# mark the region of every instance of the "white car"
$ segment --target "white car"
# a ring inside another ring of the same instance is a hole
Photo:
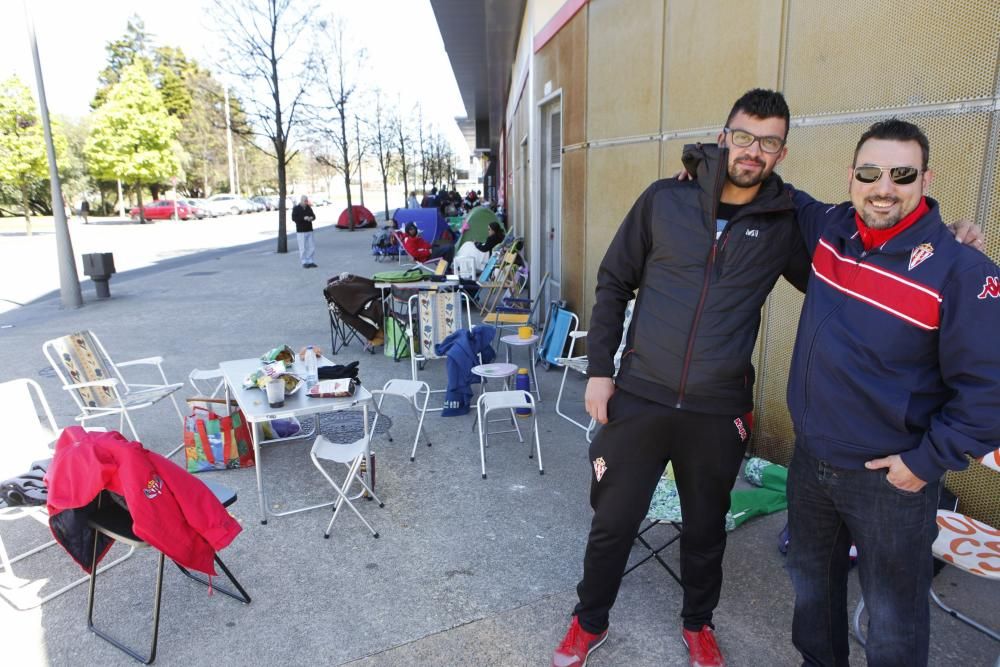
[[[204,201],[206,207],[216,215],[237,214],[252,212],[254,208],[253,204],[244,198],[233,194],[216,194]]]

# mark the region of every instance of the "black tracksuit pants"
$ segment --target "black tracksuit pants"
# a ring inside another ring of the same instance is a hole
[[[730,495],[751,433],[744,416],[696,413],[669,407],[618,389],[608,403],[609,421],[599,432],[590,447],[592,470],[591,501],[594,513],[584,560],[584,576],[577,588],[580,601],[573,612],[587,632],[600,632],[608,627],[610,609],[614,604],[633,542],[667,462],[672,461],[683,514],[683,529],[680,541],[680,571],[683,584],[683,626],[694,631],[710,623],[721,592],[723,555],[726,543],[725,516],[730,507]]]

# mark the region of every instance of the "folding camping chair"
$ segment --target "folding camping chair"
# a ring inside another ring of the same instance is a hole
[[[397,229],[393,234],[402,250],[400,256],[400,263],[404,253],[410,259],[410,263],[432,274],[435,273],[437,263],[436,258],[427,262],[421,261],[411,254],[404,244],[405,232]]]
[[[520,290],[518,283],[527,275],[520,272],[518,262],[522,245],[520,239],[513,242],[508,249],[498,254],[500,258],[496,263],[491,274],[485,281],[478,281],[479,289],[477,300],[482,315],[494,310],[502,297],[509,292],[516,293]]]
[[[587,441],[591,442],[593,431],[596,426],[596,421],[592,419],[586,424],[573,418],[562,410],[561,403],[569,370],[573,370],[584,375],[588,372],[589,364],[587,355],[573,355],[577,341],[587,336],[587,332],[577,330],[575,328],[571,331],[567,331],[565,340],[569,340],[569,350],[566,357],[559,357],[555,358],[555,364],[564,368],[555,407],[557,414],[585,431]],[[617,374],[624,352],[635,303],[634,299],[629,301],[626,307],[621,341],[614,357],[614,364],[615,374]],[[558,339],[553,342],[553,350],[558,347]]]
[[[324,538],[329,539],[333,524],[345,502],[369,530],[376,539],[380,535],[361,514],[347,495],[355,481],[378,503],[380,508],[385,506],[361,475],[361,467],[368,454],[371,433],[351,443],[333,443],[322,435],[318,435],[309,454],[312,462],[336,492],[338,498],[334,503],[334,513],[324,533]],[[348,472],[342,484],[338,485],[322,465],[320,460],[342,464],[348,467]]]
[[[140,440],[130,416],[130,412],[151,406],[169,396],[182,424],[184,417],[173,394],[182,387],[183,383],[169,383],[162,368],[163,357],[156,356],[115,364],[95,334],[87,330],[46,341],[43,345],[43,353],[81,412],[74,418],[83,424],[88,420],[106,416],[120,415],[119,431],[123,431],[126,421],[135,440]],[[129,384],[119,369],[136,365],[156,365],[163,384]]]
[[[39,466],[54,455],[50,447],[60,433],[39,383],[29,379],[16,379],[0,383],[0,420],[3,424],[5,441],[0,449],[0,481],[13,480]],[[12,565],[57,544],[52,539],[25,552],[11,557],[8,553],[0,533],[0,596],[17,609],[22,611],[35,608],[88,581],[89,577],[84,576],[44,596],[37,596],[48,579],[32,580],[19,578],[12,569]],[[16,482],[4,483],[3,494],[8,501],[0,503],[0,523],[30,517],[47,528],[45,534],[51,537],[48,528],[48,516],[44,501],[39,504],[14,504],[10,502],[17,494],[27,494],[25,490],[15,488]],[[130,557],[135,548],[101,567],[102,572]],[[45,490],[40,478],[34,488],[40,492]],[[39,476],[42,470],[38,467],[36,471]]]
[[[501,330],[515,328],[522,326],[531,325],[538,329],[538,316],[540,309],[540,304],[544,297],[549,274],[547,272],[541,279],[535,298],[512,296],[503,298],[490,312],[483,315],[482,323],[490,324]]]
[[[461,329],[471,329],[471,308],[468,296],[465,292],[459,290],[447,291],[430,291],[422,290],[409,298],[408,329],[408,338],[410,349],[412,380],[418,380],[418,370],[423,368],[428,360],[443,358],[435,353],[435,347],[451,334]],[[436,389],[430,393],[444,393],[445,389]],[[442,408],[434,408],[429,411],[440,411]]]
[[[669,475],[668,468],[657,484],[646,517],[648,524],[638,532],[635,539],[648,551],[646,555],[624,571],[623,577],[650,560],[655,558],[677,583],[681,585],[681,580],[678,574],[661,556],[662,552],[680,539],[682,530],[682,518],[679,497],[675,482]],[[661,524],[670,526],[674,531],[667,540],[658,547],[654,547],[646,538],[650,530]]]
[[[328,281],[323,293],[327,301],[331,341],[331,354],[337,354],[341,348],[349,344],[351,340],[355,340],[361,344],[363,349],[373,354],[375,346],[383,341],[382,320],[383,308],[381,291],[375,288],[373,279],[347,274],[343,274]]]
[[[128,510],[110,499],[105,491],[98,498],[99,507],[88,519],[88,526],[95,531],[92,552],[90,582],[87,607],[87,627],[95,634],[138,661],[150,665],[155,659],[157,650],[160,615],[160,606],[165,560],[165,553],[159,552],[153,604],[151,643],[148,655],[142,655],[137,650],[122,643],[94,624],[94,612],[97,575],[107,567],[97,568],[98,556],[99,534],[128,545],[133,549],[151,545],[134,534],[132,518]],[[234,587],[235,591],[219,585],[201,575],[193,574],[178,563],[174,563],[185,576],[208,587],[210,591],[221,593],[245,604],[249,604],[251,599],[246,591],[217,554],[214,558],[215,563]],[[204,482],[225,508],[237,501],[237,492],[210,481]]]

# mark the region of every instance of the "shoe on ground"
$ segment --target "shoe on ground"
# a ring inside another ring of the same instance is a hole
[[[723,657],[716,641],[712,627],[705,624],[699,631],[692,631],[682,627],[682,640],[689,651],[691,667],[724,667],[725,663]]]
[[[589,654],[602,645],[607,638],[608,633],[607,629],[600,633],[596,634],[588,632],[580,626],[577,617],[573,616],[571,624],[564,638],[554,653],[551,664],[552,667],[585,667]]]
[[[309,268],[318,268],[318,265],[314,263],[310,263],[306,265],[308,269]]]

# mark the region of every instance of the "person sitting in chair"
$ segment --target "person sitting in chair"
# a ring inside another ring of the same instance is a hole
[[[494,221],[489,223],[487,238],[481,242],[474,242],[475,249],[485,253],[489,253],[498,245],[503,241],[505,234],[504,230],[499,222]]]
[[[404,227],[405,235],[402,241],[406,250],[417,262],[426,262],[430,259],[443,258],[451,265],[454,255],[454,246],[450,244],[444,244],[433,246],[419,235],[419,231],[415,223],[411,222]]]

